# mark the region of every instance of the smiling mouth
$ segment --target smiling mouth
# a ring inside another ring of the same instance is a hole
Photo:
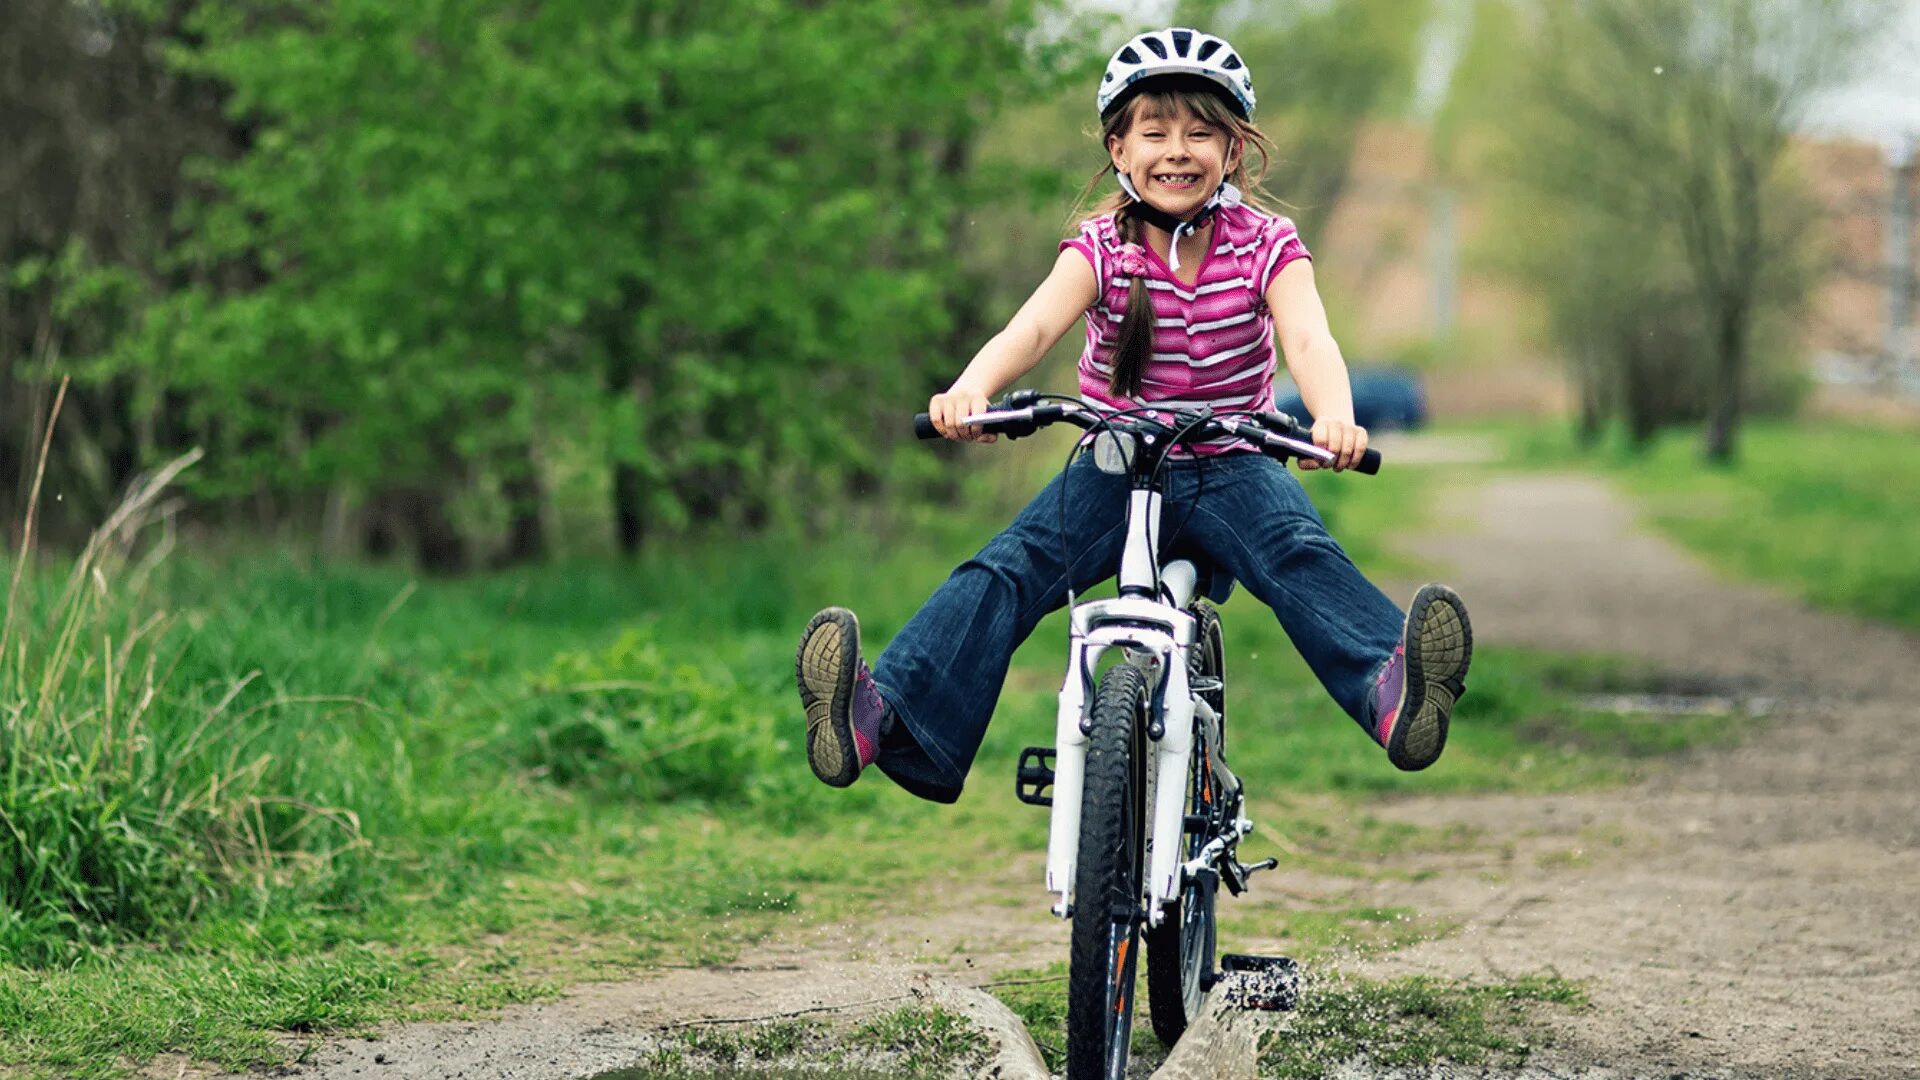
[[[1161,184],[1169,186],[1183,187],[1198,183],[1201,178],[1198,174],[1153,174],[1152,179]]]

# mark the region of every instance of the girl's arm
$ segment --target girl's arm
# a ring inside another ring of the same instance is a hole
[[[1314,418],[1312,433],[1315,444],[1339,455],[1331,466],[1337,471],[1354,466],[1367,448],[1367,432],[1355,423],[1351,387],[1346,365],[1328,324],[1326,313],[1316,287],[1311,260],[1301,257],[1284,266],[1269,285],[1266,296],[1289,371],[1300,390],[1302,402]],[[1320,468],[1318,463],[1302,457],[1297,460],[1302,469]]]
[[[986,342],[947,392],[932,396],[927,412],[942,436],[957,441],[992,442],[998,437],[959,423],[961,419],[989,409],[989,399],[1025,376],[1097,299],[1097,286],[1091,265],[1084,256],[1071,249],[1062,251],[1051,272],[1000,332]]]

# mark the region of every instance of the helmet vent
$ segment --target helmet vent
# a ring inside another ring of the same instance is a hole
[[[1132,46],[1128,46],[1118,54],[1118,58],[1128,64],[1138,64],[1142,62],[1140,55]]]
[[[1230,53],[1222,63],[1222,67],[1227,70],[1238,70],[1243,66],[1242,62],[1238,56]]]
[[[1191,46],[1192,32],[1184,29],[1172,30],[1171,35],[1175,54],[1182,57],[1187,56]]]
[[[1155,38],[1151,37],[1143,37],[1140,43],[1161,59],[1168,59],[1165,45]]]
[[[1204,61],[1208,59],[1221,48],[1222,42],[1216,39],[1206,41],[1201,44],[1195,58]]]

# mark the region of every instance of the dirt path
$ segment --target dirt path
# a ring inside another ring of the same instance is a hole
[[[1559,1023],[1559,1043],[1533,1060],[1549,1073],[1605,1065],[1608,1076],[1917,1077],[1920,1066],[1920,756],[1905,739],[1917,730],[1911,704],[1920,693],[1920,639],[1896,630],[1812,611],[1769,590],[1719,580],[1694,559],[1640,530],[1601,482],[1575,476],[1498,478],[1461,498],[1456,510],[1470,527],[1417,545],[1470,599],[1478,641],[1634,655],[1777,703],[1765,731],[1734,750],[1697,754],[1633,788],[1598,795],[1430,799],[1396,804],[1385,813],[1418,824],[1467,823],[1484,829],[1496,852],[1434,863],[1443,873],[1420,884],[1379,887],[1381,900],[1463,920],[1464,931],[1393,956],[1391,968],[1452,974],[1554,972],[1588,981],[1593,1008]]]
[[[1917,727],[1905,704],[1920,695],[1920,638],[1810,610],[1767,590],[1721,581],[1672,546],[1643,532],[1601,482],[1566,475],[1494,479],[1455,496],[1445,531],[1414,546],[1469,598],[1478,641],[1636,655],[1776,704],[1765,731],[1734,750],[1699,754],[1630,789],[1595,795],[1426,799],[1388,804],[1380,813],[1424,825],[1466,822],[1485,839],[1468,852],[1413,857],[1437,874],[1417,883],[1338,883],[1366,902],[1409,907],[1461,923],[1461,931],[1378,961],[1381,970],[1492,978],[1550,971],[1586,981],[1593,1007],[1550,1017],[1557,1036],[1523,1071],[1526,1078],[1920,1077],[1910,1055],[1920,1035],[1920,758],[1903,739]],[[575,1077],[632,1063],[668,1024],[706,1017],[769,1015],[822,1005],[903,1002],[971,979],[948,962],[959,945],[987,971],[1040,963],[1064,955],[1064,929],[1041,914],[1027,921],[929,896],[929,907],[954,913],[871,929],[820,928],[805,942],[760,953],[753,969],[677,971],[639,983],[583,987],[561,1002],[514,1010],[501,1022],[410,1026],[382,1040],[331,1043],[302,1075],[332,1077]],[[1023,885],[1038,877],[1024,862],[1008,870]]]

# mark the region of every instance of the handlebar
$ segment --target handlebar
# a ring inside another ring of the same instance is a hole
[[[1052,423],[1065,422],[1089,430],[1097,427],[1144,432],[1164,437],[1180,434],[1186,439],[1201,439],[1222,435],[1246,441],[1269,456],[1284,462],[1289,457],[1309,458],[1326,464],[1336,455],[1313,444],[1310,430],[1286,413],[1274,412],[1213,414],[1209,412],[1168,410],[1171,419],[1165,421],[1128,412],[1123,413],[1076,401],[1041,401],[1037,392],[1022,389],[1009,394],[987,412],[968,417],[964,422],[976,425],[984,432],[1020,438]],[[914,416],[915,435],[924,441],[941,437],[927,412]],[[1354,468],[1363,475],[1377,474],[1383,459],[1377,449],[1368,449]]]

